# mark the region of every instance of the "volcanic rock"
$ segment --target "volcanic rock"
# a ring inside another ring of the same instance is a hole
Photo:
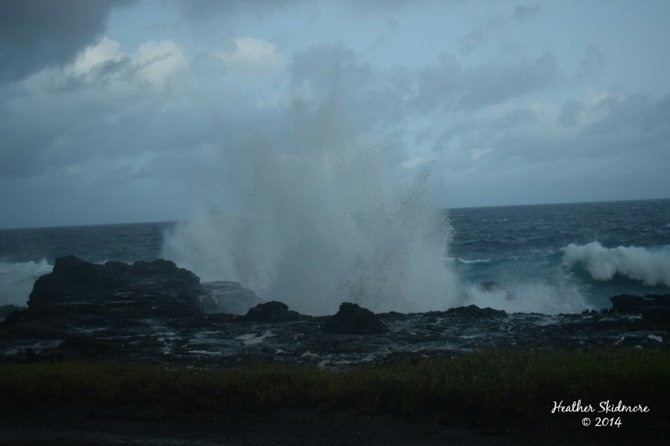
[[[326,321],[322,326],[322,331],[329,333],[352,334],[364,335],[382,333],[389,330],[386,326],[373,312],[354,303],[349,303],[345,302],[340,305],[339,310],[335,315],[328,317]]]
[[[642,297],[631,295],[618,295],[610,298],[613,310],[620,314],[642,314],[646,312],[651,312],[659,310],[670,311],[670,295],[647,295]]]
[[[642,314],[642,321],[647,324],[654,326],[663,325],[670,326],[670,308],[664,308],[660,307],[655,309],[645,310]]]
[[[173,262],[165,260],[141,261],[130,265],[118,262],[108,262],[103,265],[89,263],[73,255],[56,259],[52,272],[42,276],[36,280],[28,302],[28,313],[33,315],[40,314],[56,315],[63,314],[70,316],[83,315],[148,317],[153,316],[180,316],[201,314],[198,300],[199,278],[191,272],[177,267]]]
[[[459,315],[479,318],[482,317],[488,317],[503,316],[507,313],[503,310],[496,310],[488,307],[486,308],[481,308],[475,305],[471,305],[467,306],[457,307],[447,310],[447,314],[455,315]]]
[[[300,314],[294,311],[290,310],[288,306],[284,303],[276,301],[272,301],[259,304],[252,308],[243,316],[239,318],[240,320],[262,322],[278,322],[295,320],[300,318]]]

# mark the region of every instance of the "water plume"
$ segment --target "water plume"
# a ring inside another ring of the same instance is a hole
[[[456,279],[445,262],[450,226],[433,198],[430,172],[403,179],[393,165],[393,155],[386,142],[372,143],[349,136],[341,115],[323,105],[311,113],[298,114],[289,130],[282,134],[260,137],[252,144],[224,146],[219,174],[214,175],[192,218],[165,236],[163,255],[192,270],[206,280],[236,280],[265,298],[284,301],[294,309],[307,314],[332,314],[342,301],[354,301],[374,311],[414,312],[449,308],[457,298]]]
[[[39,262],[32,261],[20,262],[0,261],[0,305],[10,305],[25,306],[34,283],[37,278],[52,271],[52,265],[42,258]]]

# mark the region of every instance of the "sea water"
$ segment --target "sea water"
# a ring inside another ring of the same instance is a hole
[[[549,314],[579,312],[589,308],[607,308],[609,297],[618,294],[670,294],[670,200],[610,202],[452,209],[443,213],[448,222],[450,235],[441,249],[445,271],[431,269],[428,274],[454,274],[448,279],[458,281],[448,292],[455,295],[430,297],[421,301],[433,308],[418,308],[440,310],[451,306],[473,304],[511,311],[536,312]],[[25,305],[35,279],[51,270],[55,257],[72,254],[92,262],[117,261],[130,262],[157,258],[166,255],[165,244],[180,226],[176,223],[129,224],[0,230],[0,304]],[[329,312],[343,301],[358,300],[375,311],[394,309],[384,302],[384,293],[375,294],[373,300],[357,295],[353,287],[341,287],[327,298],[333,301],[322,312]],[[300,308],[300,299],[319,299],[319,296],[298,296],[291,306]],[[384,266],[359,263],[359,267],[373,272]],[[383,283],[372,281],[367,287],[377,286],[388,293]],[[224,275],[216,279],[240,281],[240,277],[228,277]],[[262,295],[267,299],[280,299],[286,296]],[[319,306],[304,305],[317,314]],[[380,280],[386,280],[389,275],[379,274]],[[325,277],[330,271],[322,271],[320,277]],[[285,278],[300,281],[300,276]],[[286,271],[296,275],[300,271]]]
[[[641,295],[650,293],[663,294],[670,292],[670,200],[631,201],[457,209],[449,213],[455,232],[450,251],[453,264],[459,276],[471,290],[471,303],[512,311],[551,313],[578,312],[588,308],[601,308],[609,306],[609,297],[623,293]],[[491,286],[483,287],[478,284],[493,280]]]

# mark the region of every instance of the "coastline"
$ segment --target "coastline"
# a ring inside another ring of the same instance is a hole
[[[196,275],[168,261],[92,264],[72,256],[58,259],[54,271],[35,282],[27,309],[12,312],[0,325],[0,413],[0,444],[320,444],[628,444],[643,436],[647,444],[664,444],[670,421],[670,350],[670,295],[612,296],[610,309],[572,314],[511,313],[472,305],[425,313],[374,313],[353,303],[343,303],[335,315],[318,317],[304,316],[277,301],[259,303],[242,316],[206,311],[220,308],[221,299],[251,302],[258,297],[235,282],[201,285]]]

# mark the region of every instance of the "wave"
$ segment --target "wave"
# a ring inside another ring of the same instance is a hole
[[[582,268],[590,274],[592,278],[598,281],[610,281],[618,275],[640,282],[648,286],[670,286],[670,245],[659,248],[647,248],[632,246],[621,246],[614,248],[603,247],[599,242],[591,242],[584,245],[571,244],[564,248],[562,262],[565,269]]]
[[[540,313],[544,314],[577,313],[594,307],[589,283],[585,283],[561,265],[559,254],[552,250],[544,250],[490,258],[466,259],[458,257],[450,259],[462,282],[461,289],[462,305],[474,304],[480,307],[489,307],[511,313]]]
[[[49,264],[45,258],[37,262],[33,261],[21,262],[0,262],[0,305],[12,305],[25,306],[34,283],[37,278],[52,271],[53,265]]]

